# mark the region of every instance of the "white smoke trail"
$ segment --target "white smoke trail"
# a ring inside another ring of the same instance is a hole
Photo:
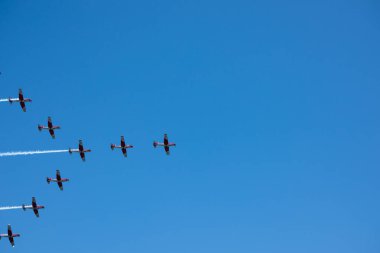
[[[27,155],[42,154],[55,153],[59,153],[68,152],[68,150],[46,150],[44,151],[38,150],[34,151],[26,151],[8,152],[0,153],[0,157],[11,156]]]
[[[9,102],[9,98],[5,98],[7,99],[0,99],[0,102]],[[10,99],[14,101],[12,102],[17,102],[18,98],[11,98]]]
[[[24,207],[20,206],[6,206],[4,207],[0,207],[0,211],[7,210],[21,209]]]

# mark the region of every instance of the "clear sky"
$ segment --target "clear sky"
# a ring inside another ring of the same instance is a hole
[[[190,253],[229,252],[291,253],[380,252],[380,155],[380,84],[380,2],[375,0],[267,1],[182,0],[172,1],[21,1],[1,0],[0,8],[0,98],[15,97],[20,86],[26,96],[34,99],[24,114],[19,106],[0,103],[1,126],[0,135],[0,152],[77,147],[78,139],[83,139],[85,146],[94,149],[84,164],[77,154],[54,154],[0,158],[0,206],[29,204],[33,195],[46,207],[38,220],[29,210],[0,211],[0,233],[6,232],[6,224],[12,224],[15,232],[22,233],[13,250],[5,239],[0,241],[0,252],[135,252]],[[170,156],[152,146],[153,140],[161,140],[165,132],[177,145]],[[38,132],[37,124],[46,124],[47,115],[62,127],[54,141],[46,132]],[[56,185],[47,185],[45,176],[54,176],[56,169],[71,180],[61,193]],[[111,152],[110,143],[119,143],[121,134],[135,147],[125,159],[119,150]]]

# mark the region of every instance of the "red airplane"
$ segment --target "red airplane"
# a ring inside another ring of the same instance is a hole
[[[41,131],[44,129],[49,130],[49,132],[52,138],[55,139],[55,134],[54,130],[56,129],[60,129],[60,126],[55,126],[53,125],[51,117],[49,115],[48,120],[48,126],[38,125],[38,130]]]
[[[176,144],[174,143],[169,143],[167,134],[164,134],[164,142],[162,143],[154,141],[153,144],[154,148],[156,148],[158,146],[163,146],[167,155],[171,154],[170,153],[169,147],[170,148],[172,146],[176,146]]]
[[[82,161],[85,161],[85,153],[87,152],[91,152],[91,149],[85,149],[83,148],[83,144],[82,140],[79,140],[79,149],[73,149],[69,148],[69,153],[72,154],[73,152],[77,152],[81,154],[80,155],[82,159]]]
[[[20,237],[20,234],[13,234],[11,227],[11,225],[8,225],[8,233],[6,234],[0,234],[0,241],[1,239],[1,238],[6,237],[8,238],[13,248],[15,246],[14,241],[14,237]]]
[[[40,205],[37,205],[36,200],[36,198],[34,197],[32,197],[32,205],[28,205],[28,206],[24,204],[23,203],[22,207],[25,212],[28,209],[33,209],[34,213],[36,217],[39,217],[39,211],[37,210],[42,209],[46,208],[45,207]]]
[[[111,144],[111,149],[114,150],[114,148],[119,148],[121,149],[124,156],[127,157],[127,149],[129,148],[133,148],[133,145],[126,145],[124,138],[124,136],[121,136],[121,142],[120,146],[114,145],[116,144]]]
[[[66,178],[61,178],[60,171],[58,170],[56,170],[56,179],[47,177],[47,183],[50,184],[50,182],[57,182],[58,186],[59,186],[60,190],[63,190],[63,184],[61,183],[66,182],[67,182],[70,180]]]
[[[19,102],[21,106],[23,111],[26,112],[25,102],[32,102],[32,100],[28,98],[24,98],[23,94],[22,89],[19,89],[19,97],[17,98],[9,98],[8,100],[11,105],[14,102]]]

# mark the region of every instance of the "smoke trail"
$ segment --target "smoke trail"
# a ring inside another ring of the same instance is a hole
[[[9,98],[5,98],[7,99],[0,99],[0,102],[9,102]],[[10,99],[14,101],[12,102],[19,102],[17,100],[19,99],[17,98],[11,98]]]
[[[4,207],[0,207],[0,211],[7,210],[21,209],[24,207],[20,206],[6,206]]]
[[[0,157],[11,156],[28,155],[40,154],[57,153],[68,152],[68,150],[46,150],[44,151],[38,150],[34,151],[24,151],[12,152],[8,152],[0,153]]]

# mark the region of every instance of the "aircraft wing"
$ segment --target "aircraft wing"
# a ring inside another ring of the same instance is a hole
[[[38,209],[33,209],[34,213],[36,217],[39,217],[39,213]]]
[[[24,100],[23,93],[22,89],[19,89],[19,99],[20,101]]]
[[[53,127],[52,120],[50,116],[48,118],[48,127],[51,128]]]
[[[58,169],[56,172],[56,179],[60,181],[61,179],[60,171]]]
[[[84,161],[85,161],[85,153],[84,152],[80,152],[81,159]]]
[[[82,150],[83,148],[83,141],[81,140],[79,140],[79,150]]]
[[[13,248],[15,246],[14,239],[13,237],[8,237],[9,240]]]
[[[168,156],[170,153],[170,151],[169,146],[164,146],[165,151]]]
[[[25,102],[24,104],[24,102],[20,102],[20,105],[23,111],[26,112]]]
[[[55,133],[53,129],[49,129],[49,132],[52,138],[54,139],[55,137]]]

